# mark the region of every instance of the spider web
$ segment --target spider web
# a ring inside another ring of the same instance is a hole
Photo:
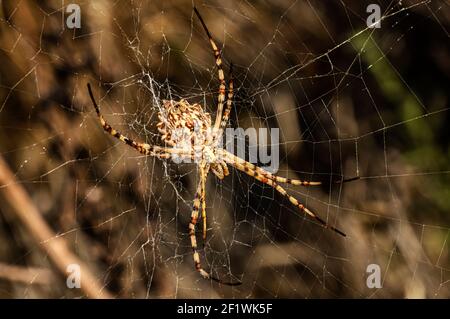
[[[162,145],[155,127],[163,99],[198,101],[215,117],[218,86],[217,72],[207,39],[188,1],[179,4],[149,1],[80,1],[83,28],[71,30],[65,25],[65,1],[2,3],[0,53],[4,62],[0,67],[0,106],[1,152],[50,225],[94,271],[101,285],[119,297],[142,298],[315,298],[448,297],[450,272],[449,251],[449,193],[448,86],[449,66],[447,1],[377,1],[382,11],[381,29],[369,28],[366,23],[369,1],[327,1],[195,2],[222,52],[226,79],[231,60],[234,64],[235,96],[229,128],[280,128],[278,176],[323,181],[320,187],[287,186],[288,192],[324,219],[348,234],[343,239],[305,216],[270,187],[230,167],[230,175],[222,181],[210,174],[207,183],[208,232],[206,241],[201,240],[201,222],[197,236],[203,268],[225,281],[238,280],[244,284],[232,288],[202,279],[195,270],[187,227],[199,178],[197,167],[143,156],[102,131],[89,100],[85,83],[90,82],[106,120],[126,136],[152,144]],[[12,218],[0,218],[2,247],[1,260],[16,265],[50,268],[48,258]],[[66,289],[64,283],[45,286],[0,281],[2,295],[10,297],[71,297],[83,295],[83,291]],[[368,265],[380,265],[382,289],[367,286]],[[357,176],[361,179],[343,184],[334,181]]]

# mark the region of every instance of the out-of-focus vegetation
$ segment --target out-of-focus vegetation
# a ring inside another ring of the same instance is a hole
[[[401,74],[397,74],[389,59],[385,58],[383,53],[374,40],[360,36],[356,39],[357,48],[363,52],[363,58],[366,63],[371,66],[370,70],[378,83],[382,94],[390,104],[396,106],[393,116],[395,120],[399,119],[405,123],[403,132],[399,136],[405,143],[401,146],[396,146],[402,149],[403,158],[414,166],[428,172],[444,172],[448,170],[449,154],[448,139],[442,139],[440,135],[446,131],[446,116],[435,116],[429,119],[413,120],[431,112],[428,107],[416,93],[421,88],[416,89],[424,80],[418,77],[418,83],[414,80],[411,87]],[[449,189],[450,178],[449,174],[438,174],[430,181],[426,181],[422,186],[433,200],[441,212],[450,212],[450,187]],[[426,95],[425,89],[431,89],[435,95],[436,105],[445,105],[445,86],[449,83],[444,79],[436,81],[436,87],[430,88],[434,82],[424,84],[423,90]],[[450,216],[443,213],[443,218],[448,221]],[[423,67],[424,61],[418,61],[419,67]],[[425,43],[427,39],[422,39]],[[445,81],[441,85],[440,81]]]
[[[227,70],[231,59],[235,65],[236,100],[230,125],[244,127],[281,127],[281,176],[327,180],[359,174],[362,179],[348,184],[333,184],[314,189],[288,187],[294,196],[349,234],[344,240],[298,215],[288,202],[248,177],[235,172],[221,183],[210,175],[208,185],[208,238],[201,258],[206,269],[223,278],[233,275],[244,282],[237,288],[223,287],[201,279],[194,270],[187,230],[197,178],[194,166],[181,166],[139,156],[104,133],[98,125],[85,86],[89,81],[108,121],[130,136],[157,144],[154,126],[156,120],[155,91],[157,99],[185,97],[207,105],[213,113],[218,82],[206,36],[192,13],[192,1],[77,1],[82,11],[82,29],[71,30],[64,26],[64,9],[59,1],[2,1],[0,17],[0,153],[55,233],[86,263],[106,291],[117,297],[133,298],[264,297],[286,298],[397,297],[448,298],[450,293],[450,193],[449,96],[450,56],[448,34],[450,17],[447,3],[436,1],[379,1],[382,11],[389,15],[378,30],[366,29],[366,1],[212,1],[195,3],[221,48]],[[45,252],[45,242],[36,242],[19,221],[6,197],[0,196],[0,298],[85,296],[82,290],[68,288]],[[366,266],[375,263],[381,265],[383,289],[369,289],[366,285]]]

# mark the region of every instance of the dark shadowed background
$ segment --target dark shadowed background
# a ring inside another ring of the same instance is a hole
[[[302,215],[274,190],[231,168],[231,175],[222,181],[209,175],[207,187],[208,234],[205,244],[198,233],[203,267],[219,278],[243,281],[242,286],[228,287],[202,279],[194,270],[187,225],[189,221],[198,175],[195,165],[180,165],[144,156],[102,132],[85,87],[89,81],[107,120],[125,134],[136,139],[161,145],[155,126],[161,99],[185,99],[203,104],[215,116],[218,83],[214,61],[206,36],[193,12],[193,1],[72,1],[81,7],[81,29],[67,29],[65,8],[71,1],[0,1],[0,155],[7,165],[0,165],[0,177],[11,171],[9,183],[0,178],[0,298],[67,298],[92,296],[83,289],[68,289],[64,269],[55,265],[50,243],[63,242],[84,262],[80,273],[89,272],[104,292],[120,298],[259,298],[448,298],[450,294],[450,209],[449,86],[450,66],[449,33],[450,9],[448,1],[194,1],[222,51],[226,77],[231,60],[235,66],[236,96],[229,127],[280,128],[280,176],[323,181],[324,185],[316,188],[288,187],[289,192],[322,217],[348,234],[344,239]],[[55,234],[39,238],[23,219],[18,213],[25,205],[6,190],[25,191],[39,216]],[[366,28],[367,6],[371,3],[379,4],[384,18],[379,29]],[[382,289],[367,287],[367,266],[379,265]],[[338,185],[333,181],[359,175],[358,181]]]

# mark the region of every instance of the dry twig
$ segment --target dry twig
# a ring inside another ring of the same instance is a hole
[[[25,190],[19,183],[2,157],[0,155],[0,192],[11,207],[13,212],[33,238],[46,253],[59,271],[65,276],[68,264],[79,264],[81,271],[81,288],[88,297],[93,298],[111,298],[110,293],[103,287],[98,282],[87,266],[74,254],[69,249],[64,239],[56,236],[49,226],[42,217],[38,210]]]

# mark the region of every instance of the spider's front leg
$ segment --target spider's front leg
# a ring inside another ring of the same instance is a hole
[[[277,176],[270,173],[259,167],[258,167],[223,150],[224,157],[225,161],[234,167],[261,182],[272,187],[282,195],[288,198],[291,203],[301,211],[317,221],[325,228],[330,229],[342,236],[347,236],[344,232],[329,224],[319,216],[312,212],[295,198],[287,193],[287,191],[276,182],[280,182],[289,183],[295,185],[303,185],[305,186],[320,185],[320,182],[310,182],[298,180],[292,180]]]
[[[228,285],[232,286],[241,284],[241,282],[224,282],[221,280],[212,276],[206,271],[205,271],[201,265],[200,256],[197,249],[196,228],[197,223],[199,214],[200,206],[202,207],[202,213],[204,229],[204,235],[206,231],[206,208],[205,189],[205,185],[206,177],[209,167],[208,165],[200,164],[200,181],[198,185],[194,200],[193,209],[191,215],[191,219],[189,225],[189,234],[191,242],[191,246],[193,250],[193,257],[195,268],[200,274],[203,278],[207,279],[211,279],[222,284]]]
[[[201,203],[203,202],[204,196],[203,198],[204,188],[204,183],[200,180],[195,196],[194,200],[193,209],[191,215],[191,219],[189,225],[189,234],[191,241],[191,246],[193,250],[193,256],[195,268],[202,276],[207,279],[211,278],[208,272],[207,272],[202,268],[199,254],[197,250],[197,243],[196,236],[195,232]],[[205,171],[201,168],[201,175]]]
[[[200,166],[201,192],[201,196],[202,214],[203,234],[203,238],[204,242],[206,240],[207,226],[206,205],[206,180],[209,170],[209,165],[202,163],[201,168]]]
[[[321,182],[317,181],[310,181],[294,179],[287,178],[278,176],[271,173],[253,164],[242,159],[223,149],[218,149],[218,152],[220,155],[226,162],[231,164],[236,163],[242,165],[244,170],[254,171],[263,177],[278,183],[284,183],[293,185],[298,186],[318,186],[322,184]]]

